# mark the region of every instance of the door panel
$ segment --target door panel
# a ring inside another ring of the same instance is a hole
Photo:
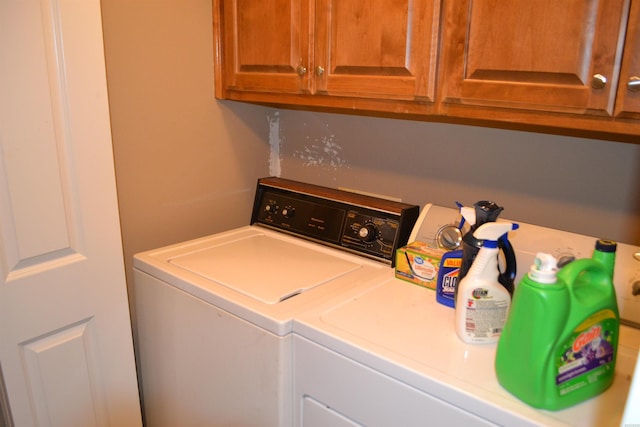
[[[605,2],[594,0],[569,0],[561,2],[543,0],[534,2],[522,1],[472,0],[448,3],[446,14],[446,56],[443,63],[443,98],[444,102],[477,105],[490,105],[524,109],[612,115],[617,81],[617,65],[622,52],[625,21],[628,5],[628,0],[614,0]],[[592,87],[594,75],[603,75],[607,82],[601,87]]]
[[[365,0],[317,0],[316,5],[317,23],[315,41],[316,45],[315,56],[316,92],[334,95],[347,95],[361,97],[433,101],[435,74],[435,56],[437,51],[439,8],[440,2],[427,0],[398,0],[391,2],[373,2]]]
[[[0,7],[0,106],[0,364],[5,391],[1,397],[3,412],[11,414],[14,425],[89,426],[137,426],[141,421],[119,227],[108,110],[99,0],[0,0]]]
[[[74,248],[77,244],[73,220],[73,202],[75,198],[73,187],[64,169],[69,160],[69,123],[65,121],[64,111],[69,107],[62,76],[64,61],[59,38],[53,25],[53,14],[57,12],[57,4],[31,2],[20,10],[16,5],[10,10],[3,10],[3,17],[13,14],[14,20],[3,25],[7,37],[14,36],[14,41],[27,49],[31,48],[33,53],[29,55],[19,52],[7,52],[3,47],[3,58],[10,57],[15,70],[30,70],[29,74],[18,78],[5,79],[2,89],[7,98],[14,101],[4,105],[2,112],[2,131],[4,136],[0,153],[0,166],[4,172],[0,177],[0,207],[2,215],[2,234],[3,258],[8,281],[33,269],[41,269],[44,262],[58,260],[76,252]],[[6,2],[2,8],[12,8],[11,2]],[[24,24],[24,31],[18,28]]]
[[[227,90],[241,90],[272,91],[286,93],[302,93],[310,91],[310,76],[306,71],[310,66],[309,0],[275,0],[265,1],[243,0],[222,0],[224,23],[224,58]]]
[[[104,386],[101,379],[100,364],[97,358],[95,344],[96,336],[95,319],[88,319],[21,344],[24,366],[29,388],[32,392],[32,401],[37,419],[48,420],[52,425],[101,426],[108,426],[107,408],[102,403],[106,401],[103,392]],[[75,409],[72,413],[68,413],[68,401],[74,402]],[[72,384],[72,387],[67,386],[64,393],[60,393],[60,384]],[[71,373],[73,377],[67,377]]]
[[[640,85],[640,2],[637,1],[632,3],[630,12],[623,60],[620,72],[620,77],[616,102],[616,116],[628,118],[640,119],[640,88],[636,85]]]

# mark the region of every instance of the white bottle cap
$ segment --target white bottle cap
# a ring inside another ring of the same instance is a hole
[[[468,207],[464,206],[460,208],[460,212],[462,216],[469,225],[471,226],[475,225],[476,221],[476,216],[475,209],[472,207]]]
[[[534,265],[531,266],[529,273],[529,277],[534,281],[539,283],[548,284],[556,283],[557,266],[557,262],[554,256],[546,253],[537,253]]]

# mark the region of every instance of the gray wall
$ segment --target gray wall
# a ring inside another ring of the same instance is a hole
[[[106,63],[125,262],[129,283],[133,253],[248,224],[256,178],[272,174],[334,187],[340,186],[394,196],[421,205],[428,201],[452,207],[455,200],[468,204],[487,198],[504,205],[507,218],[640,244],[640,145],[462,126],[289,110],[216,100],[214,92],[211,0],[166,0],[153,2],[102,0]]]
[[[280,110],[280,152],[282,176],[336,187],[340,186],[398,197],[407,202],[423,205],[426,201],[453,207],[455,200],[470,205],[479,200],[488,199],[495,201],[505,208],[502,216],[511,219],[640,245],[640,145],[552,135],[455,125],[288,110]]]
[[[267,139],[269,125],[266,118],[271,109],[254,105],[215,101],[214,93],[212,19],[211,0],[190,0],[136,1],[102,0],[102,7],[105,50],[115,163],[127,282],[132,284],[132,258],[135,253],[248,224],[254,195],[256,178],[268,174],[269,145]]]

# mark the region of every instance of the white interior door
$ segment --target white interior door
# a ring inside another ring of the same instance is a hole
[[[10,414],[3,423],[18,426],[137,426],[141,422],[117,208],[104,62],[100,6],[99,0],[0,0],[0,365],[4,386],[0,402]]]

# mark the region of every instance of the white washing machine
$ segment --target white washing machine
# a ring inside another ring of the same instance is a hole
[[[454,331],[454,309],[438,304],[433,291],[396,279],[392,271],[385,273],[387,277],[374,284],[352,288],[337,301],[329,301],[297,316],[294,322],[294,425],[309,427],[320,426],[366,426],[370,427],[443,425],[594,426],[620,426],[626,403],[626,422],[640,423],[632,409],[638,406],[628,396],[640,345],[640,298],[637,293],[640,282],[640,248],[619,243],[614,277],[621,316],[625,321],[620,330],[615,378],[612,386],[602,394],[570,408],[555,412],[534,409],[518,400],[498,384],[494,366],[496,345],[469,345],[459,340]],[[540,250],[560,257],[590,257],[596,239],[521,223],[520,229],[508,235],[515,249],[518,265],[517,283]],[[456,223],[456,210],[426,205],[412,238],[434,244],[442,227]],[[634,383],[640,383],[640,372],[636,372]]]
[[[265,178],[258,181],[251,225],[230,231],[138,254],[134,258],[134,286],[136,309],[136,344],[146,424],[150,426],[288,426],[292,424],[292,339],[293,317],[326,300],[334,299],[349,289],[370,283],[391,272],[396,248],[405,244],[419,211],[417,206],[276,178]]]

